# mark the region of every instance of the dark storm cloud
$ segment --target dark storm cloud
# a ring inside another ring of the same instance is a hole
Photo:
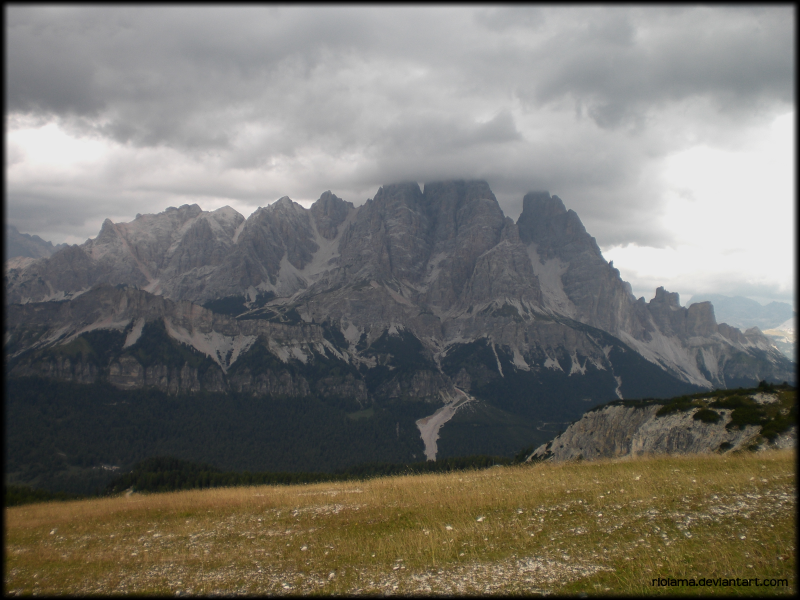
[[[550,19],[533,19],[533,30],[553,27],[556,33],[526,52],[524,43],[519,44],[516,61],[535,72],[535,77],[520,80],[518,92],[523,100],[538,105],[564,98],[571,99],[602,127],[615,127],[642,117],[655,107],[698,96],[710,96],[723,113],[738,113],[762,104],[791,103],[794,98],[794,22],[791,8],[726,7],[718,8],[689,7],[645,9],[583,7],[559,12]],[[514,19],[519,8],[504,9],[506,26],[519,28],[525,19]]]
[[[578,212],[600,243],[666,244],[670,234],[654,226],[662,198],[648,171],[655,160],[703,140],[742,145],[749,127],[759,127],[794,103],[794,7],[653,7],[506,7],[502,8],[179,6],[146,6],[80,7],[11,6],[7,8],[7,112],[58,121],[64,129],[129,144],[129,164],[114,164],[120,178],[108,177],[87,195],[98,199],[93,210],[111,212],[115,197],[153,201],[159,195],[217,196],[266,203],[284,194],[310,200],[329,188],[354,194],[346,199],[361,204],[367,191],[390,181],[472,177],[487,178],[509,216],[517,217],[525,191],[546,188]],[[8,215],[19,214],[14,198],[26,198],[26,206],[43,210],[64,192],[53,186],[45,192],[11,186]],[[147,181],[152,162],[136,152],[168,147],[189,166],[157,165],[162,175]],[[112,181],[131,181],[130,187],[116,192]]]
[[[300,136],[317,131],[319,110],[330,104],[319,96],[328,92],[338,99],[336,76],[360,61],[395,68],[407,62],[428,68],[433,73],[422,82],[447,96],[469,89],[487,98],[512,93],[534,107],[569,97],[602,127],[612,127],[639,116],[651,106],[709,94],[726,111],[758,102],[793,102],[793,22],[790,9],[705,8],[651,9],[576,7],[566,10],[511,8],[477,12],[473,19],[456,18],[464,11],[308,7],[303,9],[248,7],[97,7],[79,8],[11,7],[8,11],[7,110],[45,112],[61,116],[103,117],[101,130],[123,141],[184,146],[230,144],[230,134],[249,118],[279,118],[294,106],[309,119]],[[409,114],[420,109],[427,96],[411,84],[405,97]],[[376,93],[397,91],[391,70],[375,77]],[[315,89],[315,82],[334,80],[330,89]],[[304,119],[293,118],[292,125],[303,125]],[[359,99],[351,96],[349,104],[359,106]],[[304,90],[309,86],[316,92],[312,98]]]
[[[68,119],[118,139],[142,145],[168,144],[180,147],[223,146],[230,144],[230,126],[235,130],[249,118],[268,116],[274,107],[260,102],[284,95],[289,103],[293,89],[309,78],[322,62],[325,49],[336,51],[352,44],[362,30],[349,18],[331,28],[327,9],[308,11],[301,23],[293,12],[266,8],[172,7],[79,8],[13,7],[8,10],[8,42],[7,105],[10,112],[47,112]],[[286,81],[295,82],[287,90]]]

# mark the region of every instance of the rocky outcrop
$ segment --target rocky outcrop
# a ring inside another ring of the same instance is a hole
[[[679,294],[666,291],[663,287],[658,287],[655,296],[650,302],[647,307],[650,314],[661,333],[667,336],[674,336],[685,342],[689,337],[710,337],[719,331],[714,314],[714,309],[710,302],[696,303],[687,308],[680,307]]]
[[[770,443],[760,437],[761,425],[731,426],[733,409],[715,407],[713,411],[718,415],[718,420],[695,418],[702,407],[688,407],[659,415],[663,404],[636,405],[610,404],[590,411],[551,441],[538,447],[526,460],[531,461],[545,460],[558,461],[583,459],[588,460],[652,454],[686,454],[735,451],[755,445],[778,448],[789,447],[796,441],[796,427],[778,435]],[[751,394],[750,397],[760,404],[777,402],[777,397],[769,394]]]

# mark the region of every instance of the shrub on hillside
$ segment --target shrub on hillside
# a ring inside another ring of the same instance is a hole
[[[668,404],[666,404],[656,412],[656,416],[664,416],[676,412],[684,412],[693,408],[692,400],[686,396],[680,397]]]
[[[763,414],[758,406],[741,406],[741,407],[734,409],[731,415],[731,420],[726,426],[727,430],[735,427],[743,427],[747,425],[759,425],[763,423]]]
[[[721,415],[715,411],[708,409],[701,409],[693,415],[693,419],[701,421],[705,423],[714,423],[720,420]]]

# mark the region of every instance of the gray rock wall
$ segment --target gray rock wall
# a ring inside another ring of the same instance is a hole
[[[708,423],[692,418],[699,408],[676,412],[661,416],[655,416],[662,405],[656,404],[642,407],[632,407],[621,405],[611,405],[587,413],[550,442],[539,447],[528,457],[528,461],[543,460],[562,461],[566,460],[612,458],[650,454],[687,454],[716,452],[722,450],[733,451],[748,447],[759,435],[760,427],[749,425],[742,428],[725,428],[731,417],[731,409],[714,409],[723,417],[715,423]],[[783,434],[773,443],[772,447],[788,447],[796,437],[796,432]]]

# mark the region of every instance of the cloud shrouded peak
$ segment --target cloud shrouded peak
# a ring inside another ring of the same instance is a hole
[[[207,210],[230,204],[244,215],[285,195],[309,205],[326,189],[358,205],[388,182],[487,179],[506,214],[516,219],[522,210],[522,198],[527,191],[548,189],[579,215],[601,247],[630,246],[664,248],[678,245],[679,232],[665,224],[676,189],[663,176],[668,160],[702,146],[723,152],[745,152],[759,145],[775,120],[794,111],[795,9],[791,6],[528,7],[130,6],[73,7],[20,5],[6,7],[7,207],[11,223],[57,242],[92,236],[105,216],[124,221],[137,212],[157,212],[166,206],[197,203]]]

